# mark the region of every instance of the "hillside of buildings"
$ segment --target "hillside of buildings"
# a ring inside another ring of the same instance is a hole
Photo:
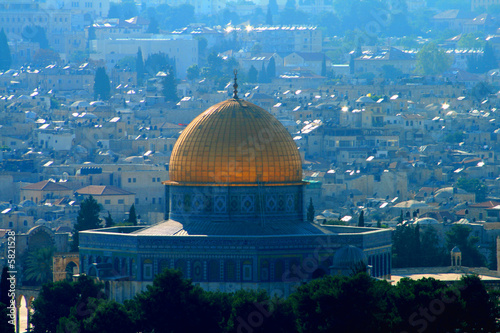
[[[497,121],[500,104],[500,13],[498,0],[488,4],[478,1],[402,1],[400,5],[371,1],[337,1],[237,2],[207,1],[201,5],[194,2],[152,1],[142,5],[131,1],[113,2],[102,0],[44,1],[11,0],[0,3],[0,227],[4,252],[8,229],[27,236],[38,225],[53,232],[56,251],[67,252],[81,202],[91,195],[100,204],[102,221],[109,216],[116,223],[127,223],[133,205],[140,226],[164,221],[167,209],[164,181],[169,180],[169,158],[178,136],[189,122],[211,105],[232,97],[234,70],[238,72],[239,96],[269,111],[287,128],[302,155],[303,177],[307,182],[305,205],[312,199],[316,223],[356,225],[362,211],[366,226],[395,227],[400,224],[433,226],[443,247],[446,243],[446,235],[456,223],[468,225],[487,264],[494,264],[489,255],[500,230],[500,117]]]

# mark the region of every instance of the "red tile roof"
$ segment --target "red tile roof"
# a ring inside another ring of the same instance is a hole
[[[66,191],[71,190],[71,189],[65,186],[61,185],[49,180],[45,180],[40,182],[28,185],[22,188],[22,189],[29,190],[52,191]]]
[[[110,185],[105,186],[99,185],[91,185],[82,188],[76,191],[77,194],[82,195],[104,196],[115,195],[130,195],[135,193],[133,193],[125,190],[114,186],[108,186]]]

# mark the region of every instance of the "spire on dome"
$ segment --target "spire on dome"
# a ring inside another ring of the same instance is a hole
[[[237,78],[237,69],[235,69],[234,72],[234,80],[233,89],[234,87],[233,93],[233,97],[234,99],[238,99],[238,92],[237,87],[238,89]]]

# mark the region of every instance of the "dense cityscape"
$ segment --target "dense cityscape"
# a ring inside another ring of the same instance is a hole
[[[254,1],[188,0],[2,0],[0,4],[0,262],[0,332],[367,332],[500,332],[500,118],[500,7],[500,0],[258,0]]]

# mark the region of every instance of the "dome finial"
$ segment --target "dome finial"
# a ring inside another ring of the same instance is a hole
[[[238,89],[237,78],[237,69],[235,69],[234,72],[234,80],[233,89],[234,87],[233,93],[233,97],[234,99],[238,99],[238,92],[237,87]]]

